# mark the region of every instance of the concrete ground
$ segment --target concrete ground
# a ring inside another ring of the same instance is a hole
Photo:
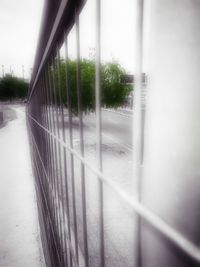
[[[31,164],[25,118],[25,108],[19,105],[2,105],[0,102],[0,111],[4,110],[4,122],[0,127],[0,267],[40,267],[45,266],[44,258],[42,250],[38,221],[37,207],[34,184],[31,168]]]

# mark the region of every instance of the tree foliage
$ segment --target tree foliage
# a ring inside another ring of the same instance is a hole
[[[4,77],[0,79],[0,100],[11,100],[9,101],[16,99],[24,99],[26,96],[28,88],[28,83],[23,80],[23,79],[11,76],[12,75],[5,75]]]
[[[102,64],[101,69],[101,105],[107,108],[116,108],[121,106],[125,104],[129,95],[132,90],[132,85],[126,84],[121,83],[121,76],[127,73],[117,62],[110,63]],[[78,109],[77,90],[77,64],[75,60],[69,60],[67,64],[67,74],[66,71],[66,67],[65,62],[61,60],[58,67],[55,68],[55,75],[57,98],[58,100],[61,99],[65,105],[67,105],[66,86],[66,75],[68,78],[68,83],[69,93],[71,101],[71,107],[73,112],[77,113]],[[84,59],[80,61],[80,74],[81,79],[80,83],[81,91],[81,102],[82,110],[86,112],[93,111],[95,108],[95,64],[94,60]],[[61,88],[60,93],[60,97],[59,94],[59,88]]]

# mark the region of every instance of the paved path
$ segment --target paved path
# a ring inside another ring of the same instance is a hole
[[[19,106],[8,106],[16,112],[16,116],[12,116],[4,127],[0,128],[0,267],[40,267],[45,266],[41,245],[40,237],[37,214],[37,208],[33,177],[32,178],[31,166],[25,119],[24,108]]]

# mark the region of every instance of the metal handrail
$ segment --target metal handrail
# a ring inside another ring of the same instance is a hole
[[[69,0],[61,0],[56,15],[52,28],[50,32],[47,37],[45,32],[41,32],[41,37],[42,39],[44,35],[46,40],[48,40],[46,44],[42,55],[35,64],[34,69],[35,70],[32,75],[27,99],[30,101],[32,95],[39,78],[42,70],[43,69],[46,62],[48,61],[49,57],[56,53],[57,45],[63,41],[63,35],[59,33],[62,31],[69,32],[69,31],[73,24],[75,19],[75,11],[80,13],[80,11],[83,6],[85,2],[85,0],[75,0],[77,1]],[[47,19],[43,22],[43,26],[44,25],[48,23],[48,17],[45,18]],[[41,47],[38,47],[38,51],[40,51]],[[46,5],[44,9],[48,9]],[[41,28],[45,29],[45,26]],[[37,54],[36,57],[37,59]]]

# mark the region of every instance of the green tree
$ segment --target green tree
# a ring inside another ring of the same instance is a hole
[[[28,83],[24,81],[24,80],[7,74],[5,77],[1,78],[0,81],[0,100],[10,100],[10,101],[14,99],[21,99],[25,98],[27,93],[28,87]]]
[[[108,108],[116,108],[121,106],[127,102],[127,98],[132,90],[132,86],[129,84],[125,84],[121,83],[121,76],[127,73],[116,61],[111,63],[106,63],[101,66],[101,86],[102,90],[101,105]],[[84,112],[94,111],[95,107],[95,64],[94,60],[84,59],[80,61],[81,81],[82,108]],[[72,111],[76,114],[78,110],[77,99],[77,82],[76,78],[77,74],[76,61],[74,60],[69,60],[67,64],[68,75],[69,95],[70,93]],[[59,101],[59,86],[61,89],[61,99],[66,106],[67,101],[66,92],[66,68],[65,63],[62,59],[59,63],[59,67],[60,71],[58,73],[58,69],[56,66],[55,73],[55,81],[56,86],[57,98]]]
[[[126,74],[125,70],[116,62],[111,62],[113,63],[108,63],[103,65],[102,68],[102,105],[108,108],[116,108],[121,106],[125,104],[127,100],[127,98],[132,90],[132,86],[129,84],[123,84],[121,81],[121,77]]]

